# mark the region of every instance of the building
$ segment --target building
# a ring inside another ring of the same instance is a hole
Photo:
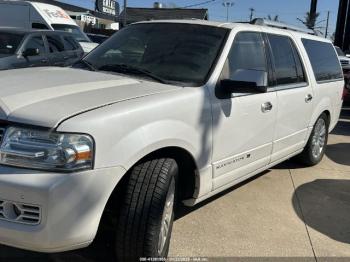
[[[157,20],[180,19],[195,19],[208,20],[208,9],[200,9],[178,8],[164,8],[160,5],[155,4],[154,8],[142,8],[126,7],[126,24],[129,24],[142,21]],[[119,17],[120,18],[119,22],[124,25],[125,14],[125,10],[123,10]]]
[[[55,5],[60,7],[66,11],[76,22],[85,32],[102,33],[108,33],[109,30],[112,31],[119,29],[119,5],[117,1],[113,0],[96,0],[95,5],[95,9],[93,10],[88,9],[81,7],[52,0],[27,0],[33,2],[38,2]]]

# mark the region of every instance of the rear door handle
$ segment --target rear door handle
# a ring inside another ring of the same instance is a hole
[[[310,103],[312,101],[313,97],[311,94],[308,94],[305,98],[305,102],[308,103]]]
[[[42,59],[41,62],[44,63],[48,63],[48,60],[46,59]]]
[[[262,104],[261,107],[261,111],[264,113],[270,112],[272,110],[273,106],[271,102],[266,102]]]

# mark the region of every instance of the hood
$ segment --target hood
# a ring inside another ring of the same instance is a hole
[[[116,75],[69,68],[43,67],[39,68],[21,69],[5,71],[0,71],[0,119],[27,124],[43,126],[52,128],[57,126],[61,121],[72,116],[100,107],[123,101],[170,91],[180,88],[176,86],[173,86]]]
[[[14,55],[12,54],[0,54],[0,58],[4,58],[9,57]]]

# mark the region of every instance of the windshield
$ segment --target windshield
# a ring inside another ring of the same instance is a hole
[[[80,27],[72,25],[62,24],[51,24],[54,30],[59,31],[64,31],[72,34],[75,39],[79,42],[91,42],[89,38],[81,31]]]
[[[0,56],[7,56],[12,55],[15,53],[19,46],[24,36],[24,34],[17,34],[0,32]]]
[[[335,48],[337,52],[338,56],[346,56],[344,52],[338,47],[335,47]]]
[[[204,84],[211,69],[220,51],[228,29],[201,25],[166,23],[144,23],[129,26],[117,33],[86,57],[84,60],[97,70],[119,71],[123,67],[123,73],[127,73],[128,69],[134,72],[148,72],[153,78],[157,77],[165,81],[174,82],[197,86]]]

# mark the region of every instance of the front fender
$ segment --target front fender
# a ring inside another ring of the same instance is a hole
[[[122,166],[128,169],[145,156],[155,150],[167,147],[179,147],[189,152],[196,162],[198,169],[206,167],[211,163],[212,134],[211,104],[203,88],[185,88],[179,92],[174,92],[170,94],[159,94],[118,103],[87,112],[67,120],[60,125],[57,130],[65,132],[82,132],[94,136],[96,146],[95,161],[95,168],[105,168],[117,166]]]

